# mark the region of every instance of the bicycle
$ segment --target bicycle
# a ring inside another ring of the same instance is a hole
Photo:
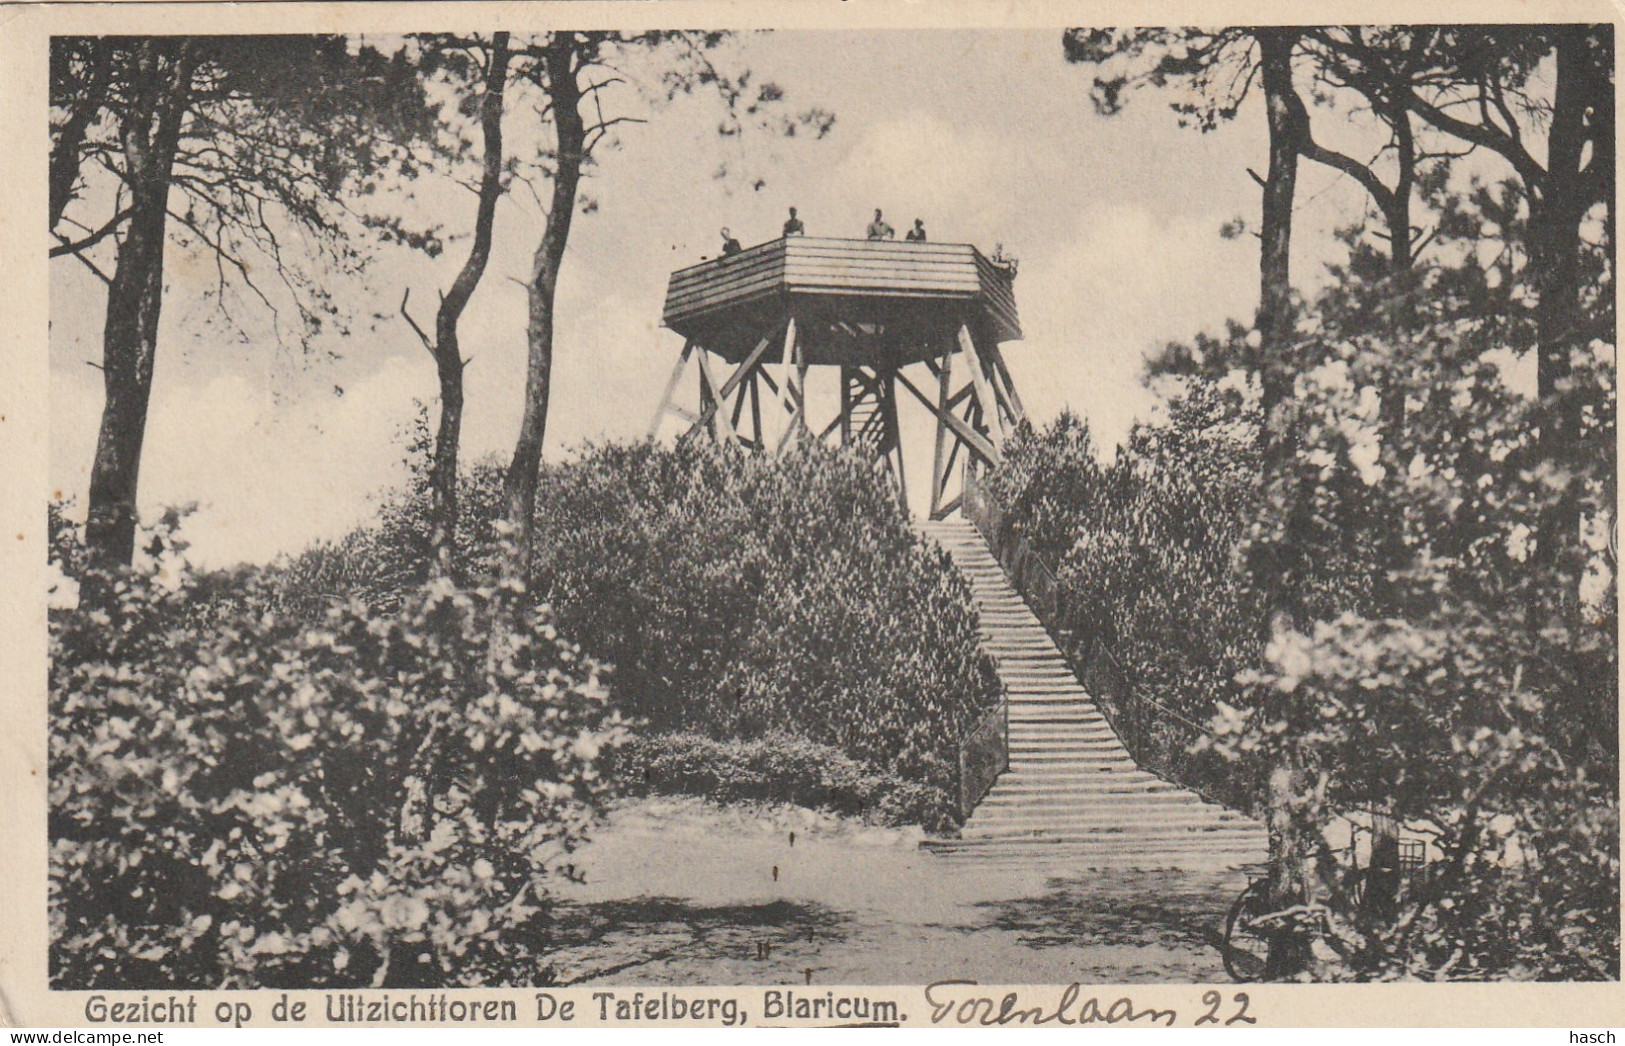
[[[1339,958],[1350,959],[1355,948],[1337,929],[1364,908],[1371,868],[1358,865],[1357,843],[1361,829],[1356,829],[1349,846],[1341,849],[1322,848],[1321,857],[1342,864],[1340,857],[1347,854],[1347,864],[1337,877],[1329,899],[1333,902],[1294,906],[1277,912],[1268,900],[1268,865],[1246,866],[1249,881],[1227,912],[1222,947],[1224,969],[1235,981],[1244,983],[1260,980],[1266,972],[1271,939],[1281,933],[1283,924],[1306,916],[1315,923],[1316,941],[1325,945]],[[1425,844],[1419,840],[1400,840],[1398,858],[1400,883],[1412,880],[1425,864]]]

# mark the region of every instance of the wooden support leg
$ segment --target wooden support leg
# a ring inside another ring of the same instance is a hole
[[[1017,392],[1000,349],[996,343],[988,347],[987,354],[993,365],[994,371],[999,378],[1013,418],[1013,423],[1018,423],[1026,419],[1025,409]]]
[[[934,417],[947,426],[960,442],[964,443],[969,451],[984,461],[997,462],[999,455],[998,447],[978,427],[979,422],[962,419],[950,411],[945,412],[939,411],[936,402],[916,387],[901,371],[895,373],[896,381],[917,398]],[[972,417],[977,418],[975,401],[968,404]]]
[[[776,332],[762,337],[752,352],[719,388],[708,366],[705,350],[700,349],[701,385],[701,409],[696,427],[710,427],[714,435],[724,431],[731,439],[737,432],[738,421],[743,405],[743,382],[756,374]],[[727,402],[737,391],[738,395],[730,422],[712,418],[717,412],[725,410]]]
[[[759,452],[766,449],[766,438],[763,430],[762,421],[760,388],[761,368],[760,363],[751,375],[749,384],[754,442],[755,448]]]
[[[929,519],[936,520],[941,518],[940,511],[947,480],[947,461],[946,457],[949,431],[940,416],[951,412],[950,402],[952,353],[944,353],[938,372],[939,384],[939,395],[929,511]]]
[[[852,440],[851,411],[852,411],[851,379],[851,368],[843,365],[840,372],[841,384],[841,409],[839,421],[841,434],[841,447],[850,447]]]
[[[713,435],[716,439],[729,443],[735,442],[735,433],[729,422],[724,408],[727,396],[735,382],[731,380],[727,386],[718,386],[708,362],[708,353],[702,349],[698,357],[702,386],[702,417],[709,419]]]
[[[885,434],[882,447],[882,456],[889,455],[892,462],[901,501],[906,513],[909,504],[897,409],[895,371],[878,376],[880,384],[881,408],[884,412]]]
[[[1002,442],[1003,435],[999,422],[999,414],[992,390],[987,378],[980,353],[968,328],[961,325],[957,336],[959,347],[966,356],[983,422],[988,426],[995,443]]]
[[[782,452],[795,433],[795,409],[792,400],[793,367],[796,361],[796,325],[793,316],[787,326],[783,347],[778,394],[779,402],[783,412],[780,417],[784,426],[778,441],[776,452]]]
[[[695,355],[698,384],[699,416],[693,427],[694,431],[706,430],[715,436],[715,427],[712,421],[717,405],[709,373],[705,365],[706,352],[702,346]]]
[[[672,408],[672,398],[679,384],[696,344],[693,340],[687,340],[667,384],[649,430],[649,437],[652,441],[657,437],[660,426],[665,416]]]
[[[804,432],[808,431],[809,427],[806,398],[807,385],[809,366],[804,357],[798,350],[797,369],[796,400],[797,405],[796,418],[800,429]]]

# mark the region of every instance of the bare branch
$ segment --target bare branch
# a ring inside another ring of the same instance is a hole
[[[60,234],[55,234],[60,241],[59,245],[50,248],[49,257],[54,258],[69,254],[78,254],[99,242],[115,231],[132,212],[129,207],[119,211],[102,227],[81,240],[72,241]]]
[[[595,146],[605,135],[610,128],[618,124],[627,123],[643,124],[648,122],[647,119],[627,116],[622,116],[607,120],[603,120],[588,129],[589,137],[584,147],[584,153],[590,154]]]
[[[1412,249],[1412,253],[1413,257],[1419,257],[1423,251],[1434,239],[1438,229],[1435,227],[1426,231],[1425,233]]]
[[[1302,154],[1307,158],[1346,174],[1360,183],[1381,207],[1387,207],[1393,200],[1394,192],[1387,187],[1368,166],[1344,154],[1320,145],[1308,133],[1306,128],[1301,149]]]
[[[400,313],[414,332],[415,332],[426,349],[430,351],[431,355],[435,355],[435,347],[433,342],[408,311],[410,288],[408,287],[403,294],[403,298],[400,307]]]

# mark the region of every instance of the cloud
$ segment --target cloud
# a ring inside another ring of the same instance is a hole
[[[198,563],[217,567],[238,561],[265,561],[284,551],[295,551],[319,539],[337,537],[367,517],[371,496],[398,474],[403,449],[396,436],[413,415],[413,398],[427,399],[435,385],[427,356],[422,362],[392,358],[339,394],[279,403],[263,385],[235,373],[189,383],[184,368],[155,392],[144,450],[140,500],[143,517],[150,518],[166,506],[197,502],[198,510],[185,524]],[[53,481],[64,495],[76,496],[81,516],[101,399],[99,392],[63,382],[53,389],[53,422],[64,434],[53,442]]]
[[[1222,241],[1215,233],[1222,218],[1215,215],[1173,216],[1131,204],[1099,204],[1081,210],[1069,230],[1048,240],[1043,251],[1025,259],[1016,286],[1026,340],[1007,347],[1005,354],[1031,414],[1046,418],[1068,405],[1088,417],[1099,441],[1107,447],[1125,437],[1133,422],[1148,413],[1155,397],[1140,384],[1146,354],[1171,340],[1185,339],[1250,310],[1256,293],[1256,259],[1247,241]]]
[[[903,221],[911,222],[916,210],[967,218],[985,209],[990,201],[1000,199],[1008,152],[987,137],[967,128],[955,126],[937,115],[916,112],[873,122],[830,172],[830,182],[841,187],[841,195],[847,199],[871,199],[879,206],[893,210],[892,224],[901,230]]]

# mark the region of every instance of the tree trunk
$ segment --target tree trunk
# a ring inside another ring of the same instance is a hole
[[[1395,185],[1389,197],[1381,202],[1390,239],[1390,271],[1402,285],[1414,266],[1414,237],[1411,216],[1411,207],[1416,175],[1417,154],[1414,133],[1407,108],[1386,99],[1374,103],[1380,116],[1392,129],[1397,171]],[[1409,305],[1409,287],[1401,285],[1395,288],[1396,292],[1403,292],[1404,296],[1399,299],[1402,306]]]
[[[1291,357],[1294,326],[1290,273],[1290,248],[1298,159],[1308,139],[1305,117],[1293,84],[1291,58],[1299,33],[1292,29],[1261,29],[1257,33],[1269,136],[1270,163],[1263,189],[1261,224],[1260,295],[1258,317],[1262,423],[1260,428],[1261,462],[1265,485],[1288,482],[1295,465],[1296,443],[1289,415],[1295,371]],[[1308,901],[1312,894],[1311,866],[1315,825],[1304,823],[1299,797],[1304,791],[1303,770],[1290,748],[1278,755],[1268,773],[1269,903],[1276,912]],[[1265,616],[1270,633],[1301,625],[1302,610],[1297,587],[1297,570],[1281,559],[1278,545],[1249,564],[1258,587],[1267,594]],[[1266,977],[1286,980],[1309,968],[1308,942],[1293,933],[1281,933],[1271,937]],[[1288,493],[1285,511],[1297,500]]]
[[[483,275],[491,253],[496,205],[503,192],[502,177],[504,162],[502,127],[505,88],[510,55],[508,31],[493,34],[480,110],[484,156],[473,242],[467,259],[440,304],[436,318],[434,341],[429,347],[437,368],[441,409],[429,479],[431,494],[431,545],[434,557],[432,569],[441,576],[455,576],[460,432],[464,402],[463,374],[465,362],[461,355],[458,333],[459,320]]]
[[[527,328],[528,358],[524,412],[515,451],[505,478],[504,490],[508,520],[515,528],[513,547],[508,564],[511,575],[528,581],[534,526],[535,498],[544,440],[550,390],[555,322],[555,298],[559,273],[570,230],[585,150],[585,126],[578,108],[581,96],[575,70],[576,42],[572,33],[558,32],[548,44],[544,59],[546,82],[556,134],[557,151],[552,200],[543,237],[534,255],[528,287],[529,309]]]
[[[100,114],[107,98],[111,77],[109,50],[102,40],[86,40],[81,43],[92,51],[82,93],[72,101],[68,118],[58,131],[52,143],[49,161],[48,228],[55,231],[68,204],[73,198],[80,168],[80,150],[87,132]]]
[[[1562,26],[1553,30],[1556,42],[1556,76],[1545,179],[1530,192],[1531,263],[1535,270],[1538,296],[1535,311],[1538,345],[1538,391],[1543,401],[1551,402],[1571,372],[1570,352],[1580,343],[1579,289],[1581,236],[1580,225],[1593,200],[1586,192],[1580,161],[1588,138],[1584,115],[1590,103],[1587,93],[1585,26]],[[1573,407],[1564,403],[1541,429],[1546,460],[1567,459],[1579,432],[1579,418]]]
[[[139,80],[122,122],[121,133],[131,213],[110,286],[104,329],[104,407],[89,487],[86,543],[93,565],[105,569],[128,565],[132,559],[137,516],[137,490],[142,447],[152,384],[163,289],[163,268],[168,197],[180,129],[188,103],[193,65],[184,43],[177,54],[163,43],[153,42],[141,46],[137,63]]]
[[[1544,178],[1528,188],[1530,261],[1536,280],[1537,385],[1542,407],[1538,449],[1541,460],[1570,473],[1581,460],[1582,417],[1579,399],[1566,388],[1573,371],[1572,354],[1585,346],[1589,337],[1581,304],[1581,225],[1589,209],[1600,200],[1612,166],[1612,106],[1602,100],[1612,95],[1613,85],[1600,68],[1587,35],[1598,30],[1582,24],[1553,27],[1555,81]],[[1531,594],[1531,628],[1544,628],[1552,615],[1565,615],[1577,602],[1584,557],[1580,542],[1582,492],[1573,480],[1540,519],[1532,564],[1538,574],[1554,581]],[[1582,169],[1588,143],[1593,148],[1590,168]]]
[[[1298,160],[1303,137],[1300,108],[1292,104],[1295,94],[1292,82],[1291,55],[1297,36],[1296,31],[1271,29],[1257,32],[1269,132],[1269,167],[1263,190],[1261,221],[1260,298],[1257,320],[1260,337],[1261,407],[1266,416],[1290,397],[1294,371],[1285,355],[1292,335],[1293,314],[1290,275],[1290,249]],[[1278,442],[1267,423],[1261,434],[1267,445]]]
[[[1389,237],[1389,297],[1391,350],[1398,358],[1416,326],[1415,252],[1411,210],[1416,174],[1417,150],[1409,111],[1385,97],[1372,98],[1375,110],[1392,131],[1397,173],[1392,193],[1379,202]],[[1391,919],[1397,908],[1401,883],[1399,821],[1393,817],[1381,813],[1373,816],[1372,843],[1365,894],[1365,910],[1377,920]],[[1391,497],[1404,498],[1404,463],[1400,452],[1406,437],[1406,391],[1401,380],[1403,363],[1396,357],[1380,397],[1381,461],[1386,474],[1383,481]],[[1389,518],[1378,552],[1375,591],[1380,616],[1403,617],[1397,575],[1409,565],[1410,556],[1401,515]]]

